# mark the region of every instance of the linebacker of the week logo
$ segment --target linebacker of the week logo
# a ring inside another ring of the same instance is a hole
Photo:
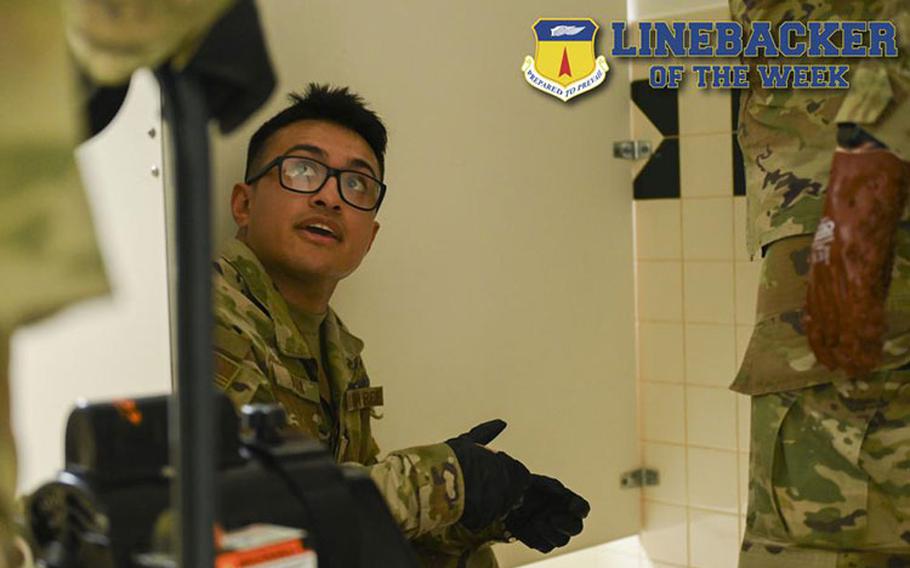
[[[594,40],[599,26],[591,19],[566,19],[540,18],[532,27],[536,40],[535,57],[527,56],[522,66],[524,77],[534,87],[565,101],[595,88],[603,82],[609,69],[606,59],[602,55],[595,59]]]

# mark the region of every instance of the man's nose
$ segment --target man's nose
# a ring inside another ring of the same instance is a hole
[[[337,175],[332,175],[327,178],[320,190],[310,196],[310,204],[314,207],[322,207],[335,210],[340,210],[342,206],[342,201],[340,197],[339,186],[339,181]]]

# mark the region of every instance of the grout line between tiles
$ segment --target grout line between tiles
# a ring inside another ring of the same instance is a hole
[[[729,321],[703,320],[687,320],[684,324],[691,325],[716,325],[734,327],[737,325]]]
[[[716,130],[701,132],[682,132],[676,136],[679,138],[694,138],[698,137],[721,136],[733,136],[736,132],[730,128],[729,130],[723,129],[720,130]]]
[[[683,386],[687,384],[682,381],[675,381],[669,380],[655,379],[645,378],[639,377],[639,382],[642,383],[666,385]]]
[[[737,196],[723,194],[713,195],[701,195],[697,194],[695,195],[690,195],[682,196],[678,199],[685,201],[704,201],[715,200],[713,201],[722,200],[734,200]]]
[[[695,382],[690,382],[688,383],[684,383],[688,386],[696,387],[706,389],[720,390],[725,392],[729,391],[729,385],[727,384],[721,385],[705,383]]]
[[[713,263],[730,263],[736,261],[732,257],[730,258],[686,257],[682,256],[678,258],[668,257],[645,257],[636,259],[637,262],[690,262]]]
[[[731,517],[742,517],[736,513],[732,513],[729,509],[705,507],[703,506],[686,506],[679,503],[665,500],[649,498],[645,501],[650,504],[654,504],[669,507],[673,507],[683,509],[686,511],[686,522],[689,523],[690,513],[694,512],[699,513],[708,513],[716,515],[723,515]]]
[[[730,454],[738,455],[747,453],[738,450],[734,448],[727,448],[723,447],[698,444],[691,444],[687,443],[654,439],[646,439],[644,438],[640,441],[644,444],[656,444],[677,447],[681,447],[687,449],[692,449],[707,450]]]
[[[718,508],[713,508],[701,506],[689,506],[690,511],[701,513],[707,513],[725,515],[731,517],[739,517],[738,513],[732,513],[727,510]]]
[[[729,385],[719,385],[706,383],[692,382],[687,383],[685,382],[662,379],[645,378],[640,377],[638,382],[643,383],[663,385],[686,386],[691,386],[708,389],[727,391],[729,390]]]
[[[640,318],[639,313],[639,288],[640,282],[637,260],[633,265],[633,300],[635,345],[636,403],[637,407],[636,424],[638,441],[639,467],[643,467],[645,462],[645,452],[644,445],[641,441],[644,437],[644,425],[643,384],[641,380]],[[632,208],[633,254],[637,258],[638,244],[638,223],[637,210],[633,199]],[[644,527],[645,512],[644,491],[639,491],[638,522],[638,534],[641,535]]]
[[[689,461],[688,450],[689,439],[688,426],[688,400],[687,389],[683,387],[683,438],[686,449],[683,456],[685,493],[684,497],[686,505],[686,538],[685,542],[686,564],[692,565],[691,546],[691,527],[688,516],[690,501]],[[687,323],[686,302],[686,289],[684,265],[680,264],[681,316],[684,323],[682,333],[682,360],[683,366],[682,371],[684,382],[688,381],[687,340],[687,336],[685,323]],[[683,248],[685,249],[683,219],[683,208],[679,206],[679,238]],[[681,194],[684,192],[680,187]]]

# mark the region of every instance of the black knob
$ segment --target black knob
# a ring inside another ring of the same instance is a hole
[[[283,438],[281,432],[287,425],[287,417],[284,409],[276,404],[269,404],[258,403],[244,405],[241,410],[242,428],[251,434],[255,442],[266,444],[277,444],[282,442]]]

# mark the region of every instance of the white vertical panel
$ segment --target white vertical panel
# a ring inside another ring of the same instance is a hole
[[[157,83],[149,71],[137,72],[123,107],[108,128],[78,148],[77,158],[89,196],[99,240],[113,291],[110,296],[85,302],[43,322],[23,329],[14,336],[12,357],[13,409],[20,460],[20,488],[27,491],[54,474],[63,464],[63,436],[66,417],[76,398],[101,399],[165,392],[170,389],[170,354],[166,266],[164,184],[160,170],[162,160],[160,101]],[[156,167],[160,172],[156,177],[151,170]]]

